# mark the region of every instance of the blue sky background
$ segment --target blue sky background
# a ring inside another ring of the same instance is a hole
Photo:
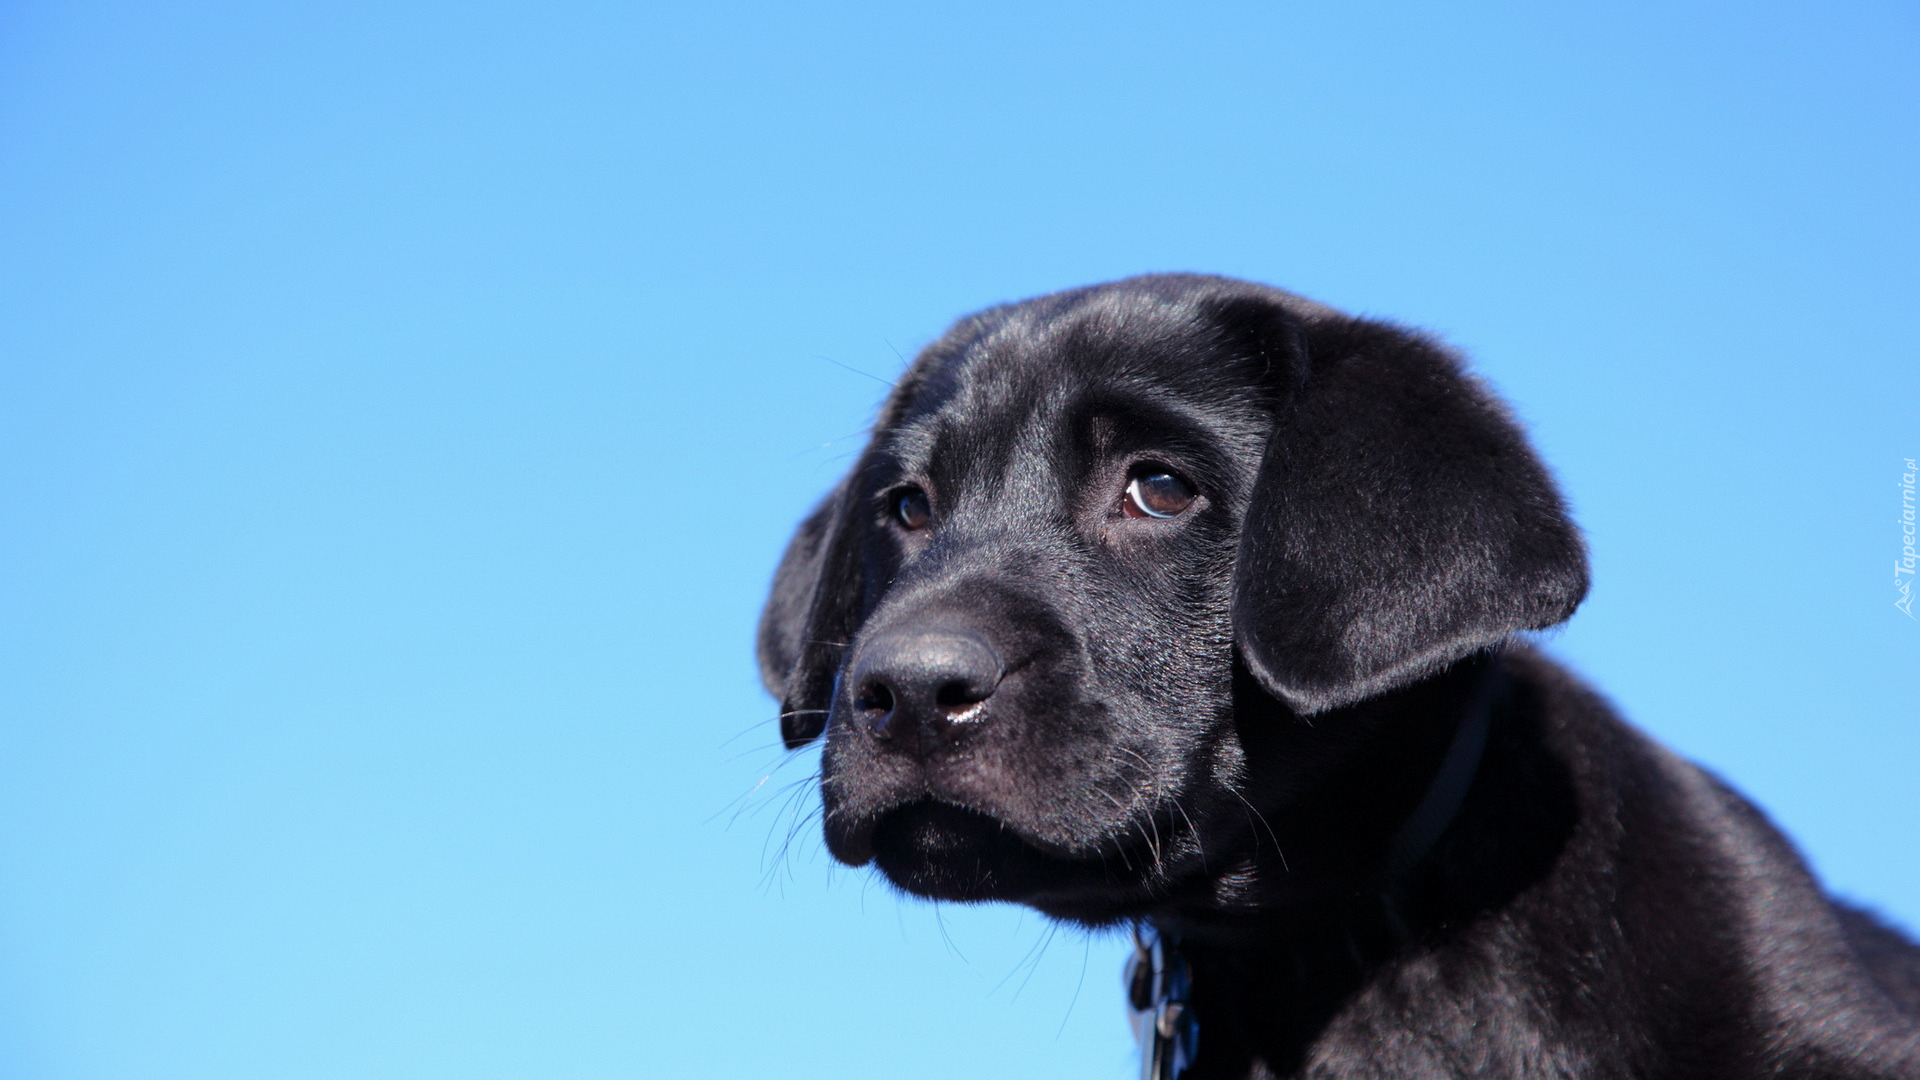
[[[10,1078],[1124,1076],[1134,1067],[1117,991],[1121,944],[1060,933],[1013,909],[932,908],[828,863],[804,816],[810,758],[783,763],[749,655],[753,619],[786,532],[854,452],[885,379],[951,318],[989,303],[1146,270],[1195,269],[1250,277],[1441,332],[1511,398],[1563,480],[1595,552],[1593,597],[1550,647],[1604,688],[1634,720],[1761,800],[1835,887],[1920,927],[1920,626],[1892,608],[1900,458],[1919,454],[1920,10],[1898,3],[662,5],[13,1],[0,7],[0,1075]]]

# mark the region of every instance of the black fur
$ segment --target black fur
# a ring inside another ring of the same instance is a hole
[[[1828,900],[1788,843],[1742,798],[1625,725],[1593,694],[1512,636],[1564,621],[1587,589],[1584,548],[1551,481],[1502,405],[1433,340],[1252,283],[1184,275],[1142,277],[992,309],[962,321],[918,357],[883,407],[870,446],[793,539],[759,630],[761,665],[791,747],[825,734],[822,785],[828,849],[847,864],[874,862],[902,889],[933,898],[1016,901],[1088,926],[1146,919],[1177,941],[1192,965],[1201,1048],[1190,1077],[1318,1076],[1707,1077],[1920,1077],[1920,949],[1867,914]],[[1387,850],[1429,786],[1465,710],[1498,665],[1487,746],[1461,807],[1423,859],[1399,876],[1386,873]],[[1169,520],[1121,513],[1128,476],[1161,469],[1183,478],[1198,495]],[[926,492],[931,523],[904,528],[895,509],[903,491]]]

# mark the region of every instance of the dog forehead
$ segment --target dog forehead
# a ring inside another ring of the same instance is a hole
[[[1256,396],[1247,365],[1222,347],[1216,332],[1187,305],[1122,296],[1087,299],[1067,309],[1032,302],[1004,315],[990,330],[957,344],[945,340],[927,348],[904,380],[885,429],[890,450],[901,461],[924,465],[938,458],[958,457],[977,465],[1005,461],[1017,452],[1049,454],[1088,406],[1150,403],[1160,411],[1201,416],[1246,403]]]

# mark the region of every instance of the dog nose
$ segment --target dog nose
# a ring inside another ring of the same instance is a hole
[[[943,628],[924,628],[888,631],[864,644],[854,672],[855,714],[874,736],[922,750],[949,737],[979,712],[979,705],[992,695],[1002,675],[1001,658],[983,638],[969,631]]]

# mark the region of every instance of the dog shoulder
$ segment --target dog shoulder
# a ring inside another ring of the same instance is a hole
[[[1920,1076],[1920,948],[1871,915],[1829,898],[1790,841],[1755,805],[1705,769],[1680,757],[1623,720],[1609,703],[1556,663],[1523,647],[1509,657],[1546,753],[1564,765],[1575,808],[1574,825],[1552,873],[1462,944],[1464,955],[1501,956],[1501,963],[1475,976],[1489,982],[1480,997],[1527,1001],[1507,1020],[1517,1031],[1498,1044],[1529,1057],[1540,1076],[1574,1063],[1572,1050],[1526,1036],[1526,1015],[1557,1015],[1561,1034],[1583,1027],[1565,1020],[1583,1010],[1634,1009],[1637,1017],[1590,1017],[1608,1029],[1646,1032],[1642,1066],[1655,1074],[1674,1065],[1661,1046],[1749,1059],[1755,1069],[1806,1070],[1841,1076]],[[1729,1033],[1719,1048],[1701,1045],[1708,1030]]]

